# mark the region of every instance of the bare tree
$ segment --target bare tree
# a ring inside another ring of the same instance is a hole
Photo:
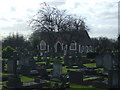
[[[61,35],[67,43],[68,47],[70,46],[71,40],[75,34],[76,34],[82,30],[84,30],[88,31],[88,27],[85,24],[84,19],[80,18],[76,18],[72,15],[70,15],[66,14],[66,10],[60,10],[56,8],[50,6],[45,3],[42,3],[41,6],[40,10],[38,12],[31,21],[30,24],[35,32],[41,32],[41,34],[46,36],[46,38],[47,36],[49,40],[47,41],[50,41],[50,46],[53,53],[54,51],[54,46],[53,46],[55,42],[56,35],[54,34],[57,32]],[[65,38],[63,37],[66,37],[67,34],[67,38]]]

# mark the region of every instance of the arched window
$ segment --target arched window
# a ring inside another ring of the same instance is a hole
[[[71,43],[70,46],[70,50],[76,50],[76,42],[75,41]]]
[[[40,43],[40,50],[46,50],[46,43],[43,39]]]
[[[85,52],[84,51],[84,46],[81,46],[81,53]]]
[[[92,46],[89,46],[89,51],[92,52]]]

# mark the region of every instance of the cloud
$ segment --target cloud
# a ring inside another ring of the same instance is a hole
[[[16,11],[16,8],[15,7],[11,7],[11,11],[14,12]]]
[[[87,25],[91,28],[90,36],[94,36],[99,35],[97,36],[104,35],[110,37],[117,34],[117,29],[118,25],[117,22],[117,18],[118,12],[117,14],[118,6],[118,0],[19,0],[21,1],[13,0],[2,0],[0,4],[0,26],[0,31],[2,31],[2,34],[3,32],[5,36],[9,31],[12,32],[16,32],[16,31],[24,33],[28,33],[27,31],[31,30],[26,27],[27,21],[31,19],[37,12],[40,8],[40,3],[45,2],[51,5],[59,8],[60,9],[66,9],[68,14],[76,14],[77,16],[81,16],[86,18],[87,19],[86,21]]]
[[[61,1],[48,2],[46,2],[50,5],[57,6],[59,7],[61,5],[65,4],[65,2],[61,0]]]
[[[7,21],[9,20],[3,17],[1,18],[0,19],[2,21]]]

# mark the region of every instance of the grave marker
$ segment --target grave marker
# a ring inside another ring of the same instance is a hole
[[[100,55],[95,58],[96,60],[96,67],[101,68],[99,67],[103,67],[103,57],[104,56]]]
[[[120,71],[118,70],[110,70],[109,73],[108,81],[109,85],[109,88],[120,88],[120,76],[119,78],[120,74]]]
[[[53,77],[60,77],[60,76],[62,72],[62,65],[58,59],[56,59],[54,60],[53,71]]]
[[[7,61],[7,72],[10,73],[14,73],[15,65],[14,67],[15,61],[15,60],[10,59],[8,60]]]
[[[82,84],[83,84],[83,73],[78,71],[69,71],[69,79],[71,83]]]
[[[113,67],[113,59],[111,54],[109,53],[105,53],[105,55],[103,57],[103,66],[105,70],[111,70]]]

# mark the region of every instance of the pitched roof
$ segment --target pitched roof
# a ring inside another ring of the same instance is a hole
[[[82,30],[81,31],[75,32],[51,32],[53,33],[44,32],[43,35],[42,33],[40,37],[42,41],[44,38],[44,40],[49,42],[49,40],[50,42],[53,38],[55,42],[59,40],[60,40],[65,43],[67,43],[68,40],[70,42],[75,41],[81,44],[82,45],[92,45],[92,42],[87,32],[88,31]]]

